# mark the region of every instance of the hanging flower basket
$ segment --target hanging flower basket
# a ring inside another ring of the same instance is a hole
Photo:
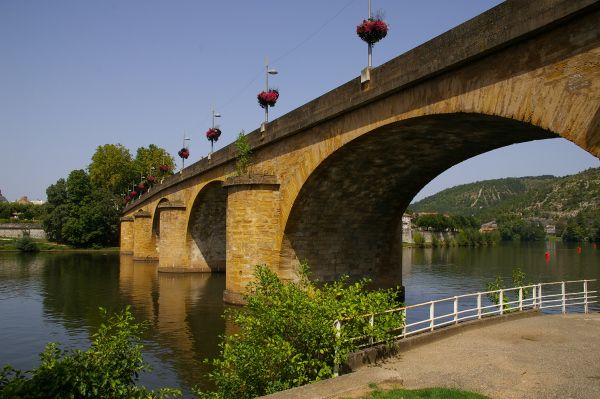
[[[279,94],[278,90],[273,89],[266,92],[262,92],[257,95],[257,97],[259,104],[262,108],[266,108],[268,106],[274,107],[279,96]]]
[[[221,134],[221,130],[217,128],[212,128],[207,131],[206,136],[209,141],[217,142]]]
[[[160,171],[164,172],[168,171],[169,167],[168,169],[168,165],[164,164],[162,165],[160,165],[159,168]]]
[[[135,191],[131,191],[130,194],[132,197],[138,194],[137,193],[136,191]]]
[[[143,190],[145,187],[143,183],[139,183],[141,184],[138,184],[138,188],[141,190]]]
[[[359,37],[365,42],[372,45],[378,42],[382,39],[386,37],[388,31],[388,27],[386,23],[378,19],[370,19],[368,20],[363,20],[362,24],[357,26],[356,31]]]
[[[155,178],[151,176],[150,175],[147,179],[147,180],[149,183],[153,183],[155,180]]]
[[[131,199],[131,197],[130,196],[126,196],[124,197],[126,201],[132,200]]]
[[[123,204],[127,204],[127,200],[123,200],[122,202]]]
[[[183,159],[187,159],[189,156],[189,151],[184,146],[178,153],[179,156]]]

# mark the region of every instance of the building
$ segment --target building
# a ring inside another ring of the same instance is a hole
[[[0,203],[3,202],[9,203],[7,202],[9,202],[2,194],[0,189]]]

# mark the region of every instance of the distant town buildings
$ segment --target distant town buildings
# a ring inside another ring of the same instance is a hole
[[[29,200],[27,196],[25,196],[20,199],[11,202],[25,204],[27,204],[41,205],[46,202],[42,200],[32,200],[34,201]],[[9,203],[8,199],[2,195],[1,190],[0,191],[0,203],[2,202]]]

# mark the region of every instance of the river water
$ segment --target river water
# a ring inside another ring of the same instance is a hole
[[[222,302],[222,293],[225,288],[225,274],[159,274],[155,263],[133,262],[132,257],[109,253],[78,253],[0,254],[0,368],[8,363],[27,371],[38,364],[38,356],[48,341],[62,342],[62,348],[87,349],[92,335],[101,324],[98,307],[116,312],[128,305],[138,320],[150,320],[151,326],[144,338],[144,358],[155,370],[140,377],[141,384],[153,389],[164,387],[180,388],[188,394],[194,385],[211,387],[204,375],[211,369],[202,360],[218,356],[219,336],[226,333],[226,325],[221,316],[227,308]],[[586,279],[600,279],[600,249],[589,243],[572,244],[559,242],[510,242],[491,247],[465,248],[403,249],[403,283],[406,289],[406,305],[486,290],[485,284],[499,274],[510,286],[513,269],[519,267],[526,273],[526,280],[534,283]],[[596,303],[591,310],[600,311]]]

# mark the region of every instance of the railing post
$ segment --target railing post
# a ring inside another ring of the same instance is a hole
[[[334,357],[334,377],[338,377],[339,375],[339,365],[337,361],[338,351],[339,347],[337,345],[336,347]],[[334,322],[334,326],[337,330],[336,335],[339,338],[341,335],[341,323],[337,318]]]
[[[434,302],[431,302],[430,305],[430,330],[432,331],[434,330],[435,320],[434,321],[435,317]]]
[[[566,312],[566,288],[565,285],[567,284],[563,281],[561,284],[562,292],[562,313],[565,314]]]
[[[537,300],[536,294],[537,292],[537,286],[533,286],[532,289],[532,308],[534,309],[536,308]]]
[[[370,320],[369,320],[371,328],[371,332],[373,332],[374,328],[374,314],[371,314],[370,316]],[[374,338],[373,340],[373,334],[371,333],[369,340],[369,344],[372,345],[373,345]]]
[[[522,311],[523,309],[523,289],[521,286],[519,289],[519,311]]]
[[[504,311],[504,291],[502,290],[500,290],[499,300],[500,308],[500,315],[503,315]]]
[[[454,321],[456,325],[458,322],[458,297],[455,296],[454,301]]]
[[[584,280],[583,285],[584,283],[584,311],[587,315],[588,311],[588,287],[587,280]]]
[[[404,319],[404,323],[402,331],[402,338],[404,338],[406,337],[406,333],[407,315],[407,309],[404,309],[402,312]]]
[[[539,297],[538,305],[540,309],[543,309],[543,305],[542,290],[542,286],[541,282],[538,286],[538,299]]]
[[[477,305],[478,319],[481,319],[482,315],[481,302],[481,293],[478,293],[477,301]]]

